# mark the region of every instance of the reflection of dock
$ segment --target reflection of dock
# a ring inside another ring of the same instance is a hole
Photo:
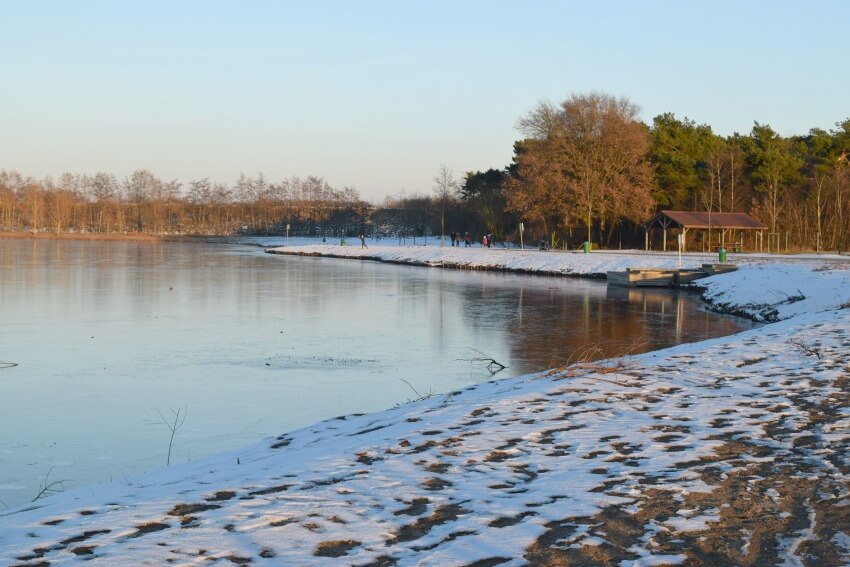
[[[686,295],[669,288],[645,287],[607,286],[606,296],[607,300],[618,300],[630,306],[623,309],[627,312],[635,309],[646,321],[653,320],[667,331],[673,331],[676,342],[681,342],[683,332],[688,321],[685,315]],[[646,335],[653,335],[660,331],[647,322]]]
[[[671,269],[649,268],[630,268],[625,271],[613,271],[606,274],[608,284],[613,286],[634,287],[668,287],[690,283],[696,280],[717,274],[737,270],[737,265],[726,263],[704,264],[698,269]]]
[[[654,288],[642,288],[612,285],[607,287],[606,294],[606,298],[610,300],[613,299],[630,302],[636,304],[659,306],[668,304],[672,301],[677,300],[678,296],[670,290]]]

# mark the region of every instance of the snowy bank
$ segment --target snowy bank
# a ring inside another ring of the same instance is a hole
[[[369,245],[368,249],[356,245],[305,244],[294,246],[271,246],[265,251],[274,254],[332,257],[447,268],[494,270],[553,275],[569,275],[593,277],[603,277],[606,272],[625,270],[629,268],[692,269],[718,261],[718,254],[696,253],[677,254],[673,252],[643,251],[595,251],[585,254],[580,251],[547,251],[473,247],[405,246]],[[779,256],[763,254],[728,254],[729,261],[740,266],[773,265],[777,263],[787,263],[816,269],[824,267],[850,266],[850,257],[835,255],[811,255]]]
[[[464,565],[587,564],[610,565],[733,564],[797,564],[844,565],[850,562],[850,308],[850,272],[845,265],[820,261],[779,263],[762,258],[745,261],[738,272],[701,280],[706,298],[718,307],[777,322],[736,335],[613,361],[587,362],[546,373],[491,382],[370,415],[342,416],[232,452],[119,482],[79,489],[0,515],[0,564],[190,564],[201,563],[291,565]],[[634,267],[677,267],[678,258],[632,254],[577,254],[434,249],[367,250],[382,260],[587,275]],[[332,247],[331,254],[346,255],[352,247]]]
[[[639,267],[674,268],[680,267],[691,268],[698,267],[703,263],[715,261],[717,256],[705,254],[686,255],[680,265],[677,255],[639,252],[621,253],[610,252],[585,254],[574,252],[525,250],[490,248],[461,248],[430,246],[372,246],[368,249],[356,246],[305,245],[267,249],[269,253],[371,260],[385,262],[447,268],[494,270],[551,275],[571,275],[593,277],[602,277],[606,272]]]

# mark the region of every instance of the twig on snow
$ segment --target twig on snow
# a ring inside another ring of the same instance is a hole
[[[403,382],[408,385],[409,388],[418,396],[414,399],[407,398],[406,403],[410,403],[424,400],[429,398],[433,396],[433,391],[429,390],[427,394],[423,395],[418,392],[411,384],[410,382],[402,378],[398,378]]]
[[[792,338],[790,341],[791,344],[796,347],[805,354],[810,355],[815,355],[819,359],[823,358],[822,357],[819,349],[807,345],[800,339],[796,338]]]

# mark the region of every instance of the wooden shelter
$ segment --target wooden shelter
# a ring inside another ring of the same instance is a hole
[[[687,233],[691,230],[707,230],[710,239],[713,231],[717,231],[720,235],[720,245],[725,247],[727,231],[751,231],[755,234],[754,247],[761,251],[763,247],[763,236],[768,227],[756,219],[745,213],[723,213],[696,211],[675,211],[663,210],[650,220],[644,223],[645,233],[645,249],[650,250],[650,231],[654,228],[661,228],[663,235],[663,250],[667,251],[667,229],[678,229],[681,236],[680,243],[682,251],[686,250]]]

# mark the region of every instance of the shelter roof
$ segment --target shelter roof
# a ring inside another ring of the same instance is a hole
[[[717,229],[763,230],[769,227],[746,213],[710,213],[703,211],[676,211],[662,210],[652,219],[644,224],[647,228],[655,224],[668,227],[673,226],[681,228],[708,229],[708,228]]]

